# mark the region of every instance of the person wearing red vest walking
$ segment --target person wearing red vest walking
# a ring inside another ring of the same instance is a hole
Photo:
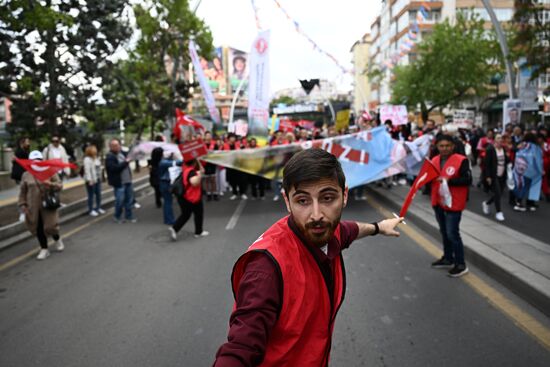
[[[380,233],[387,236],[400,236],[395,228],[404,218],[385,219],[377,223],[366,223],[340,220],[348,198],[348,190],[340,163],[335,156],[321,149],[308,149],[294,155],[285,166],[283,173],[283,195],[289,215],[279,220],[260,236],[236,262],[232,275],[232,286],[235,299],[234,310],[231,315],[228,342],[222,345],[216,354],[215,367],[243,366],[260,366],[319,367],[328,365],[335,318],[344,298],[346,283],[342,250],[348,248],[355,239]]]
[[[454,153],[455,145],[453,138],[448,135],[441,134],[436,137],[436,144],[439,154],[432,158],[432,162],[440,171],[440,177],[432,181],[431,200],[442,237],[444,254],[440,259],[432,263],[433,268],[451,268],[447,274],[452,277],[459,277],[465,275],[468,271],[465,261],[463,243],[460,235],[459,226],[462,212],[465,208],[469,192],[469,187],[473,181],[467,157],[463,155]],[[450,202],[439,188],[446,183],[450,193]]]
[[[177,233],[186,223],[192,215],[194,215],[195,233],[194,235],[196,238],[208,236],[210,232],[203,230],[204,207],[202,200],[202,190],[201,183],[204,170],[201,164],[195,160],[185,162],[182,168],[182,174],[184,190],[183,196],[176,196],[177,200],[180,207],[181,213],[174,223],[169,229],[171,237],[174,241],[177,239]]]

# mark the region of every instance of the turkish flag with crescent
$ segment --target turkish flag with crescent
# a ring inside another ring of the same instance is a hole
[[[53,159],[44,161],[23,159],[15,158],[15,161],[28,172],[32,175],[38,180],[42,182],[47,180],[58,172],[64,168],[70,168],[75,169],[78,167],[74,164],[61,162],[63,161],[59,159]]]
[[[205,130],[204,126],[186,114],[178,108],[176,108],[176,123],[173,130],[174,135],[177,139],[181,141],[181,131],[180,126],[189,126],[195,128],[193,129]]]
[[[434,179],[440,175],[440,173],[436,166],[427,158],[420,170],[418,175],[413,184],[404,202],[398,217],[404,217],[417,191],[423,186],[430,182]]]

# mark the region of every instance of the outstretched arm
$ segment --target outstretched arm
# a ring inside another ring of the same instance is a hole
[[[359,232],[357,238],[379,234],[387,236],[392,236],[397,237],[401,234],[394,229],[402,222],[403,222],[404,218],[389,218],[376,223],[372,223],[356,222],[359,228]]]

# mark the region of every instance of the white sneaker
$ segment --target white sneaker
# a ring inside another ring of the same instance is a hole
[[[170,236],[173,241],[176,241],[177,239],[177,233],[174,229],[173,227],[169,227]]]
[[[231,200],[236,200],[237,199],[237,195],[233,195],[228,199]]]
[[[41,249],[38,254],[36,258],[38,260],[44,260],[51,255],[48,249]]]
[[[100,214],[94,210],[93,209],[90,213],[89,211],[89,215],[93,217],[96,217]]]
[[[208,231],[204,231],[203,229],[202,233],[198,234],[195,234],[194,237],[197,238],[201,237],[205,237],[209,235],[209,232]]]
[[[485,215],[489,215],[491,211],[490,208],[490,207],[484,200],[482,203],[482,210]]]
[[[495,216],[496,220],[499,221],[503,221],[505,220],[504,216],[502,212],[497,212]]]
[[[248,196],[246,194],[242,194],[241,197],[242,200],[247,200],[248,198]]]
[[[275,195],[273,198],[273,201],[277,201],[281,198],[280,197],[279,195]]]
[[[96,211],[100,214],[105,214],[106,212],[106,211],[100,208]]]
[[[141,208],[141,205],[137,202],[134,203],[134,208],[137,209]]]
[[[55,249],[59,252],[61,252],[63,251],[65,247],[63,242],[61,238],[60,239],[56,241],[55,245]]]
[[[398,184],[402,186],[406,185],[407,184],[407,180],[403,178],[402,178],[398,180]]]
[[[25,221],[25,217],[26,217],[25,213],[21,213],[19,216],[19,222],[23,222]]]

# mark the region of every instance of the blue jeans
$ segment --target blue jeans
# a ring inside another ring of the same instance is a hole
[[[86,184],[87,193],[88,197],[88,206],[89,212],[100,209],[101,205],[101,184],[99,181],[93,185]],[[93,205],[94,201],[94,195],[95,197],[96,204],[95,208]]]
[[[175,220],[173,212],[172,201],[172,194],[170,191],[170,182],[165,180],[160,180],[160,191],[164,202],[163,206],[163,210],[164,224],[170,225],[174,224]]]
[[[444,258],[455,263],[455,265],[465,265],[463,244],[459,230],[459,226],[462,212],[446,211],[439,206],[435,206],[434,209],[436,218],[438,222],[443,241],[444,253]]]
[[[119,187],[114,187],[115,201],[115,219],[120,220],[121,218],[123,206],[125,210],[125,218],[129,220],[133,218],[132,212],[133,202],[133,188],[132,183],[126,183]]]

